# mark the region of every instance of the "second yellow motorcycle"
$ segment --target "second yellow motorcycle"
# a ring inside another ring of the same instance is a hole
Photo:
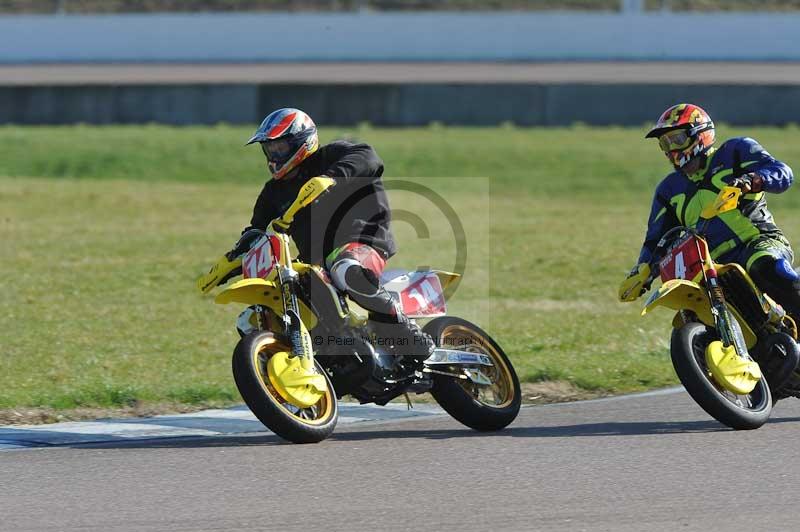
[[[657,245],[646,287],[659,275],[663,284],[649,296],[642,315],[659,306],[678,311],[673,320],[673,330],[670,349],[673,365],[681,382],[692,397],[706,412],[722,423],[734,429],[755,429],[764,424],[770,416],[774,400],[791,396],[800,397],[800,374],[797,370],[800,354],[797,343],[798,332],[796,323],[774,300],[758,289],[744,269],[738,264],[715,264],[703,234],[711,219],[735,211],[742,191],[734,187],[724,187],[714,201],[703,208],[697,227],[676,227],[665,234]]]

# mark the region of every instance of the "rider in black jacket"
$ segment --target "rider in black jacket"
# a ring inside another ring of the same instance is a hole
[[[432,340],[404,315],[398,304],[381,285],[380,276],[387,260],[397,252],[390,226],[391,212],[382,179],[383,162],[369,145],[338,141],[320,147],[315,124],[307,114],[297,109],[286,108],[275,111],[266,117],[248,144],[260,143],[273,178],[266,182],[256,201],[250,223],[229,257],[237,256],[247,249],[253,238],[251,229],[265,230],[268,223],[282,214],[296,198],[302,186],[311,178],[321,176],[333,178],[337,185],[313,205],[300,211],[288,231],[298,248],[300,261],[326,266],[336,287],[348,293],[351,299],[369,311],[371,319],[384,337],[392,336],[411,348],[405,354],[428,357],[432,344]]]
[[[344,141],[335,141],[316,150],[294,168],[291,176],[267,181],[257,199],[249,226],[263,230],[271,220],[281,215],[295,199],[302,186],[311,178],[323,175],[336,179],[337,185],[326,197],[312,208],[300,211],[291,226],[290,233],[299,250],[299,258],[305,262],[320,264],[337,248],[352,242],[359,242],[371,246],[385,260],[396,253],[396,246],[390,228],[390,208],[381,178],[384,167],[376,152],[368,144],[354,144]],[[318,234],[322,225],[328,228],[331,234]]]

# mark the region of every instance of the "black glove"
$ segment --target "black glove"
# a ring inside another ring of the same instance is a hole
[[[731,186],[741,189],[743,194],[750,193],[755,193],[760,192],[763,188],[763,178],[759,175],[755,173],[749,173],[736,178],[731,182]]]
[[[262,237],[265,233],[261,230],[253,228],[246,228],[242,233],[239,239],[235,244],[232,250],[225,254],[229,261],[239,256],[240,256],[249,251],[253,244]]]

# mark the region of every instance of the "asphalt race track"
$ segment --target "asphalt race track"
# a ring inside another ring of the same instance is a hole
[[[381,422],[354,423],[340,428],[334,437],[318,445],[299,446],[283,443],[269,434],[166,439],[61,448],[0,452],[3,487],[0,496],[0,531],[77,531],[432,530],[650,531],[659,530],[797,530],[800,517],[798,498],[800,470],[800,402],[791,399],[778,404],[770,423],[756,431],[734,433],[709,418],[681,391],[670,393],[526,408],[511,428],[496,434],[476,434],[442,415]]]
[[[138,64],[0,65],[0,86],[154,84],[173,84],[306,83],[310,84],[361,83],[513,83],[536,84],[562,83],[617,84],[665,84],[800,85],[800,66],[796,63],[765,62],[755,63],[720,62],[596,62],[542,63],[486,62],[356,63]]]

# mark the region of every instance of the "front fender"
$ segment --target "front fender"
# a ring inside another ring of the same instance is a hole
[[[714,322],[708,297],[704,290],[696,283],[687,280],[673,279],[664,283],[654,292],[649,297],[641,314],[644,315],[655,308],[661,306],[676,310],[692,310],[700,320],[707,324],[713,324]]]
[[[649,297],[641,314],[644,315],[651,310],[660,306],[679,311],[686,310],[694,312],[702,323],[714,327],[715,323],[711,310],[711,305],[706,291],[696,283],[687,280],[675,279],[664,283]],[[749,325],[734,307],[727,305],[729,309],[740,325],[748,348],[752,348],[757,343],[757,337]],[[679,320],[674,320],[672,324],[677,325]]]
[[[281,294],[277,285],[273,282],[258,278],[248,278],[239,280],[223,290],[215,297],[215,303],[219,304],[240,303],[251,305],[264,305],[272,308],[276,303],[281,307]]]
[[[219,293],[215,298],[215,303],[220,304],[239,303],[247,305],[260,305],[268,307],[279,316],[284,315],[284,310],[280,288],[275,282],[257,278],[249,278],[237,281]],[[302,301],[298,301],[300,308],[300,315],[303,322],[310,331],[317,325],[317,318],[313,313]]]

